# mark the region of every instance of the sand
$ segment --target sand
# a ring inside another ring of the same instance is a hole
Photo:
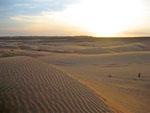
[[[150,85],[150,70],[149,72],[150,66],[149,62],[150,54],[150,53],[123,53],[125,54],[105,55],[63,55],[63,56],[59,54],[57,55],[53,55],[44,57],[40,57],[39,59],[50,64],[52,64],[64,71],[70,73],[70,76],[80,81],[80,82],[93,89],[102,97],[105,98],[106,102],[112,107],[114,107],[120,111],[124,111],[126,113],[149,113],[150,109],[149,110],[150,98],[150,93],[149,89]],[[140,71],[142,73],[142,77],[140,80],[137,75]],[[111,74],[111,78],[108,76]]]
[[[32,73],[31,76],[39,75],[39,73],[47,73],[46,69],[42,67],[49,67],[50,75],[52,70],[56,70],[59,71],[68,78],[65,82],[71,79],[77,83],[69,83],[70,87],[74,84],[75,89],[80,89],[84,92],[78,95],[78,98],[84,97],[82,98],[88,97],[83,89],[86,89],[92,96],[98,100],[103,103],[99,105],[93,104],[102,109],[101,105],[105,105],[106,109],[110,109],[117,113],[150,113],[150,88],[149,90],[150,84],[150,37],[144,38],[145,37],[139,38],[111,39],[99,39],[91,37],[5,37],[0,39],[0,61],[5,65],[5,69],[3,65],[3,67],[6,72],[5,73],[12,73],[9,75],[14,75],[15,72],[20,73],[24,72],[22,76],[28,75],[28,73]],[[45,104],[42,99],[37,101],[43,103],[41,106],[50,105],[54,105],[57,110],[58,105],[53,103],[51,104],[48,100],[48,104]],[[5,88],[1,87],[2,91],[5,89],[10,89],[6,87],[14,85],[9,84],[6,79]],[[62,101],[66,103],[63,105],[70,106],[70,101],[69,96],[65,98],[69,101]],[[82,104],[82,99],[77,99],[72,103],[78,103]],[[42,81],[43,76],[40,76],[41,79],[34,83],[32,77],[31,80],[33,84],[38,84],[40,80]],[[32,59],[34,63],[29,64],[31,63],[26,60],[24,63],[24,59]],[[7,77],[8,81],[11,83],[14,78]],[[72,88],[66,87],[68,93]],[[55,83],[49,80],[52,87]],[[92,106],[90,113],[95,112]],[[27,58],[17,57],[19,56],[28,56]],[[141,78],[137,78],[139,73],[141,73]],[[10,63],[4,63],[7,59]],[[12,70],[13,68],[14,72],[10,72],[7,70]],[[55,93],[59,96],[59,90]],[[46,98],[49,96],[44,96],[41,98]],[[35,67],[35,69],[30,69],[31,67]],[[1,82],[4,83],[3,78],[2,78]],[[61,95],[60,98],[54,102],[56,102],[60,99],[61,100]],[[25,67],[22,65],[27,63]],[[44,81],[44,85],[48,84]],[[76,94],[77,90],[73,90]],[[88,102],[92,101],[90,98]],[[19,65],[16,68],[16,64]],[[7,98],[2,98],[7,100],[8,96]],[[46,90],[45,86],[43,89]],[[34,66],[30,64],[35,64]],[[23,66],[24,68],[20,68]],[[41,109],[40,107],[37,109]],[[64,87],[61,88],[64,89]]]
[[[47,64],[34,59],[29,57],[14,57],[10,58],[4,58],[0,59],[0,113],[111,113],[111,111],[103,101],[98,97],[88,88],[81,84],[77,81],[71,78],[65,73]]]

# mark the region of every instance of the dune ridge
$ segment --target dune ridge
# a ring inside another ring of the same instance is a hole
[[[75,80],[66,75],[65,73],[43,62],[41,62],[32,58],[28,57],[13,57],[9,58],[4,58],[0,59],[0,113],[112,113],[112,112],[104,103],[104,102],[91,92],[91,90],[86,87]]]

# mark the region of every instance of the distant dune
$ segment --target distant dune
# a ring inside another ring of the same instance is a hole
[[[66,74],[65,73],[54,68],[47,64],[31,58],[27,57],[14,57],[10,58],[1,58],[0,61],[0,113],[111,113],[111,110],[106,106],[102,100],[95,95],[92,91],[75,80],[71,78]]]
[[[85,55],[94,54],[101,54],[116,53],[129,52],[150,51],[150,39],[149,37],[137,38],[122,38],[124,39],[118,38],[103,38],[85,37],[0,37],[0,57],[3,56],[10,54],[10,53],[1,53],[1,50],[8,49],[19,51],[19,53],[14,53],[14,54],[19,56],[23,54],[25,56],[33,55],[28,51],[37,52],[39,52],[37,54],[38,56],[40,52],[55,53],[62,53],[67,54],[65,53],[74,54],[87,54]],[[21,54],[20,52],[21,50]]]

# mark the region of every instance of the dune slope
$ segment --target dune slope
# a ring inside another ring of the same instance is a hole
[[[111,112],[107,106],[95,95],[89,89],[70,77],[66,74],[54,68],[47,64],[31,58],[27,57],[13,57],[11,58],[4,58],[0,59],[0,113],[111,113]]]

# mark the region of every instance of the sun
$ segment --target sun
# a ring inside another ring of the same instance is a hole
[[[56,18],[61,19],[61,21],[62,21],[68,24],[73,25],[81,29],[85,30],[89,33],[93,34],[96,36],[114,36],[121,32],[128,30],[129,28],[136,27],[136,26],[139,22],[140,18],[142,15],[142,10],[143,6],[142,4],[142,0],[79,0],[81,1],[77,4],[69,6],[64,11],[60,12],[54,14]]]

